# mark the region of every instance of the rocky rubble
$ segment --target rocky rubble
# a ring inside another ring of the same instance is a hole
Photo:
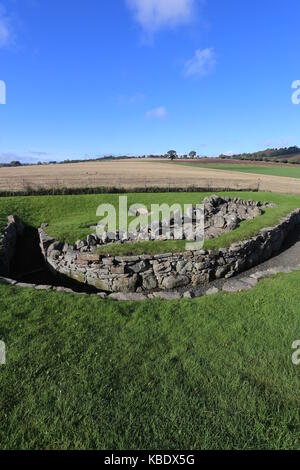
[[[99,234],[93,233],[84,240],[78,240],[75,245],[75,249],[85,253],[93,250],[97,247],[114,243],[131,243],[135,241],[152,240],[158,240],[162,241],[175,239],[180,240],[194,241],[202,236],[202,227],[197,226],[197,221],[201,215],[202,211],[194,207],[192,211],[184,215],[178,211],[172,214],[171,220],[152,221],[150,213],[143,212],[143,215],[148,215],[149,219],[149,225],[144,227],[138,227],[136,233],[126,233],[117,230],[114,234],[106,232]],[[243,200],[238,198],[222,197],[216,195],[212,195],[204,200],[204,221],[205,225],[204,230],[205,239],[213,238],[235,229],[242,221],[252,219],[261,215],[266,207],[270,207],[270,204],[262,205],[260,202]],[[184,223],[189,224],[185,231],[183,229]],[[94,225],[92,229],[97,229]]]
[[[267,203],[263,206],[260,202],[253,201],[251,200],[247,201],[236,198],[224,197],[224,198],[214,195],[204,199],[205,213],[205,237],[206,239],[218,237],[225,232],[233,231],[243,221],[253,219],[263,214],[263,210],[268,207]]]

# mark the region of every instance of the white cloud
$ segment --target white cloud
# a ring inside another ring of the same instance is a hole
[[[11,38],[11,30],[9,17],[6,14],[5,8],[0,4],[0,48],[7,46]]]
[[[213,48],[207,48],[202,50],[198,49],[196,51],[194,57],[186,62],[184,68],[184,73],[186,77],[200,77],[206,75],[210,73],[214,70],[216,64],[216,60],[215,53]]]
[[[195,6],[195,0],[126,0],[129,7],[133,12],[136,20],[147,33],[153,33],[163,27],[172,27],[189,23],[193,18]]]
[[[160,106],[151,110],[146,113],[146,117],[149,119],[154,118],[162,120],[166,118],[167,116],[167,111],[165,107],[164,106]]]

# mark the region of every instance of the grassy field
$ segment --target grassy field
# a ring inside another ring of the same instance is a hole
[[[300,411],[299,368],[291,364],[292,344],[300,336],[299,292],[300,272],[260,282],[258,286],[247,293],[218,295],[192,300],[172,301],[149,301],[142,303],[102,301],[97,298],[25,290],[0,285],[0,337],[7,345],[7,366],[0,366],[0,449],[300,449]]]
[[[258,165],[254,163],[252,164],[248,163],[244,164],[227,163],[223,163],[203,164],[190,162],[188,163],[178,163],[179,165],[190,166],[190,165],[195,167],[202,168],[230,171],[253,174],[295,178],[300,178],[300,166],[296,165],[282,165],[284,166],[276,165]]]
[[[13,197],[0,199],[0,233],[7,222],[7,215],[16,214],[26,223],[38,228],[44,222],[50,224],[46,231],[58,240],[74,244],[76,240],[84,238],[93,231],[90,227],[97,224],[96,210],[99,204],[112,202],[118,211],[119,196],[115,194],[107,195],[47,196]],[[267,209],[264,215],[253,220],[244,222],[235,230],[216,239],[207,241],[205,246],[210,249],[230,246],[233,242],[248,238],[256,234],[262,228],[276,225],[282,216],[286,215],[294,209],[300,207],[300,198],[296,196],[267,193],[234,193],[230,195],[246,199],[251,199],[259,201],[267,201],[276,203],[278,207],[274,209]],[[185,250],[185,241],[174,241],[160,242],[141,242],[128,245],[114,245],[101,249],[101,253],[120,254],[133,254],[171,252]],[[134,203],[141,202],[150,209],[152,203],[182,204],[201,203],[209,193],[158,193],[148,194],[128,194],[128,207]]]

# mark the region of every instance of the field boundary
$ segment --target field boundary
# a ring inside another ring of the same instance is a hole
[[[34,196],[68,195],[111,194],[118,194],[122,193],[126,194],[135,193],[173,193],[180,192],[178,193],[193,192],[237,192],[266,192],[259,189],[259,183],[256,188],[242,187],[238,188],[228,187],[223,188],[219,187],[204,186],[200,187],[195,186],[177,187],[163,187],[159,186],[139,187],[107,187],[103,186],[97,187],[66,188],[48,188],[36,189],[32,188],[18,191],[4,190],[0,191],[0,198],[7,197]]]

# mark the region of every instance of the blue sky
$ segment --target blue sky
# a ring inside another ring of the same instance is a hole
[[[225,152],[253,151],[271,146],[299,145],[300,106],[291,104],[292,82],[300,78],[299,48],[300,44],[299,27],[300,2],[296,0],[150,0],[0,0],[0,79],[6,82],[8,103],[0,106],[0,161],[15,159],[30,161],[104,155],[161,153],[174,148],[182,154],[194,149],[200,154],[215,155]]]

